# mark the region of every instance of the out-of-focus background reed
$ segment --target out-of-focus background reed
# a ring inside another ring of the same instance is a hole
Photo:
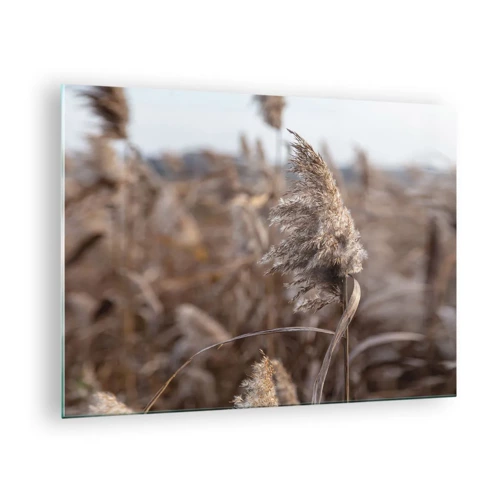
[[[315,313],[293,313],[292,292],[279,275],[265,275],[266,267],[257,262],[282,236],[268,221],[269,212],[285,192],[293,177],[286,171],[288,148],[287,125],[309,139],[300,122],[289,123],[287,117],[294,100],[248,96],[248,112],[260,116],[267,127],[265,140],[248,136],[242,122],[235,154],[208,147],[181,151],[170,148],[150,154],[140,142],[131,140],[127,130],[135,123],[126,90],[117,89],[116,96],[93,107],[101,122],[78,148],[64,142],[65,194],[65,415],[87,415],[90,396],[97,391],[109,391],[133,409],[143,409],[163,383],[193,354],[205,346],[248,332],[287,326],[304,326],[334,329],[342,311],[339,305],[329,305]],[[361,303],[350,326],[351,350],[351,400],[363,400],[456,394],[456,172],[452,159],[436,168],[412,161],[388,168],[371,160],[370,152],[359,141],[348,161],[338,162],[328,129],[322,142],[313,143],[330,168],[369,255],[357,278],[362,289]],[[168,410],[230,407],[253,363],[261,359],[260,348],[272,359],[280,360],[294,383],[300,403],[310,403],[312,386],[329,342],[328,336],[307,332],[296,335],[279,334],[240,340],[197,357],[172,383],[156,404],[154,410]],[[325,385],[324,402],[343,401],[343,367],[341,353],[336,353]],[[217,135],[217,123],[193,123],[193,131],[206,130],[204,145]],[[81,87],[73,97],[92,110],[94,89]],[[78,128],[78,115],[66,110],[65,127]],[[189,136],[189,124],[181,123]]]

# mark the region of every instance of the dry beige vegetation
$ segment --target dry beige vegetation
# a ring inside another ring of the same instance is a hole
[[[273,406],[312,402],[322,362],[335,337],[311,329],[338,331],[343,308],[359,281],[362,298],[348,327],[349,350],[343,354],[341,345],[333,350],[319,395],[326,402],[344,401],[348,377],[350,401],[456,394],[456,216],[456,183],[454,167],[437,175],[413,165],[397,178],[371,164],[365,152],[356,151],[356,179],[346,183],[325,146],[320,150],[329,170],[326,175],[311,149],[302,153],[310,160],[310,189],[318,189],[301,205],[302,214],[292,210],[295,225],[320,221],[333,235],[338,213],[352,222],[351,231],[335,254],[304,254],[307,241],[319,234],[281,233],[268,219],[281,210],[280,226],[289,214],[278,208],[286,190],[297,185],[297,177],[268,162],[259,143],[252,147],[243,136],[238,158],[207,151],[202,154],[208,170],[186,174],[182,157],[170,154],[164,156],[164,168],[176,173],[175,180],[157,174],[128,141],[126,127],[129,118],[125,94],[118,88],[93,88],[86,97],[103,120],[103,135],[89,137],[87,153],[65,157],[65,416],[143,411],[160,388],[164,389],[150,411],[209,408]],[[283,98],[274,98],[278,110],[261,98],[263,118],[280,133]],[[271,247],[300,236],[305,242],[281,253],[281,261],[272,250],[268,257],[277,272],[266,274],[271,265],[259,263]],[[236,336],[268,329],[301,326],[303,331],[283,332],[228,342]],[[217,342],[227,342],[194,358],[165,388],[166,381],[197,351]],[[298,288],[284,286],[298,276],[306,303],[292,300]],[[118,155],[114,146],[117,140],[127,147],[125,154]],[[330,173],[336,181],[326,190]],[[357,246],[357,230],[362,247]]]

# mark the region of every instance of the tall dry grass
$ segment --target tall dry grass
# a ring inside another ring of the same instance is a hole
[[[340,198],[348,203],[349,215],[338,205],[327,203],[338,198],[310,173],[316,168],[328,179],[319,158],[303,144],[300,154],[315,196],[309,202],[321,210],[317,213],[303,203],[297,219],[281,217],[293,225],[309,219],[308,235],[320,244],[331,230],[339,241],[307,262],[290,250],[279,255],[290,257],[293,265],[268,276],[258,261],[274,246],[286,245],[288,236],[267,224],[273,210],[283,211],[279,199],[297,183],[297,174],[270,167],[259,145],[242,144],[243,160],[209,151],[199,155],[206,167],[193,170],[191,159],[170,153],[162,159],[162,174],[155,172],[148,161],[138,154],[116,155],[112,142],[118,140],[103,122],[102,135],[89,140],[88,152],[83,155],[66,154],[65,415],[89,414],[89,397],[107,391],[130,408],[145,409],[167,380],[183,366],[155,402],[153,410],[231,407],[252,364],[262,362],[259,350],[263,348],[271,363],[273,386],[280,404],[310,403],[320,391],[324,402],[345,400],[346,381],[350,383],[350,400],[456,394],[455,332],[456,328],[455,271],[456,191],[454,170],[436,174],[415,167],[397,177],[366,161],[371,174],[368,190],[361,178],[345,179]],[[357,278],[362,297],[354,317],[343,311],[342,303],[354,295],[354,280],[345,291],[341,277],[353,273],[362,260],[357,231],[369,256]],[[331,351],[332,331],[340,331],[348,325],[350,344],[343,357],[335,349],[325,371],[325,354]],[[305,309],[292,300],[298,291],[285,285],[294,274],[305,280],[301,298],[315,307]],[[277,359],[289,377],[288,398],[280,395]],[[279,328],[288,331],[233,339],[245,334]],[[195,353],[217,342],[226,342],[219,348],[210,349],[189,361]],[[345,222],[340,228],[325,218],[325,212]],[[318,310],[316,299],[309,296],[317,292],[324,305]],[[338,187],[339,177],[332,165],[328,165]],[[304,238],[299,248],[311,253]],[[122,195],[126,184],[126,205]]]

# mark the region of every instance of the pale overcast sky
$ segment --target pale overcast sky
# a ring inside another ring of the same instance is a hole
[[[287,105],[284,111],[284,126],[296,131],[317,149],[323,140],[327,142],[333,157],[342,165],[353,160],[353,146],[358,145],[364,148],[375,163],[385,167],[400,166],[413,162],[442,167],[456,161],[456,125],[454,112],[445,106],[429,104],[353,100],[326,98],[286,97]],[[209,148],[220,152],[235,153],[239,150],[239,134],[244,132],[251,145],[260,137],[270,161],[274,158],[276,147],[275,130],[264,124],[258,113],[257,105],[249,94],[138,88],[128,88],[126,91],[131,111],[131,122],[129,130],[132,140],[147,156],[164,151],[185,152],[201,148]],[[98,122],[85,104],[85,100],[78,96],[76,86],[65,86],[64,102],[65,144],[68,150],[81,150],[85,148],[85,138],[87,134],[98,131]],[[283,139],[288,140],[289,132],[283,131]]]

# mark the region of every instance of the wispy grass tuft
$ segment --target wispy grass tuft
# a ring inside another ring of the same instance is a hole
[[[103,136],[113,139],[127,139],[127,126],[129,119],[129,109],[124,89],[120,87],[92,86],[80,94],[88,99],[93,110],[97,115],[103,119]]]
[[[290,130],[295,139],[292,145],[293,152],[290,171],[299,177],[294,186],[271,212],[271,222],[280,226],[286,236],[278,246],[274,247],[263,257],[262,262],[274,262],[273,267],[267,273],[294,273],[294,279],[289,285],[299,287],[293,300],[303,299],[295,305],[296,310],[317,310],[330,303],[341,301],[343,283],[347,276],[361,271],[363,261],[367,255],[360,242],[360,234],[356,229],[350,213],[345,206],[335,181],[326,163],[301,136]],[[314,297],[304,298],[307,292],[314,292]]]
[[[272,359],[271,361],[274,372],[273,379],[278,399],[279,405],[294,405],[299,404],[296,387],[290,375],[280,360],[276,359]]]
[[[107,392],[97,392],[92,395],[90,399],[89,410],[89,414],[100,415],[106,415],[129,414],[135,413],[134,411],[124,404],[119,401],[114,394]]]
[[[272,361],[261,351],[263,357],[261,361],[256,363],[252,366],[252,375],[241,383],[241,387],[244,389],[243,394],[234,398],[233,402],[236,408],[250,408],[278,406],[278,398],[273,379],[275,372]]]
[[[253,98],[259,103],[260,109],[260,113],[266,124],[278,130],[282,128],[282,116],[283,110],[286,105],[285,97],[279,96],[257,95]]]

